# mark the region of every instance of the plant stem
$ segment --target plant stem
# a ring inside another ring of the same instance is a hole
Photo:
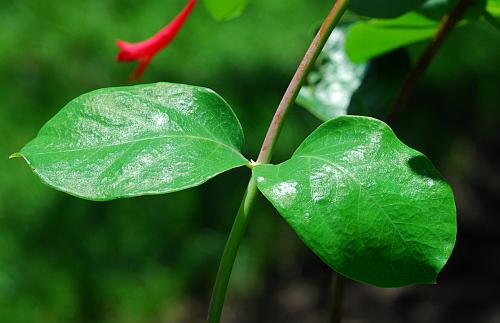
[[[294,75],[276,111],[268,130],[258,157],[257,162],[262,164],[269,163],[275,145],[281,131],[284,119],[292,106],[304,82],[306,77],[324,46],[333,30],[340,20],[348,5],[351,0],[337,0],[316,35]]]
[[[492,15],[488,12],[486,10],[483,14],[484,17],[487,22],[499,31],[500,31],[500,21],[498,20]]]
[[[461,19],[468,8],[475,0],[460,0],[455,7],[451,10],[449,14],[445,15],[442,20],[437,32],[421,56],[416,64],[409,73],[396,97],[387,113],[386,118],[389,123],[393,122],[402,111],[410,95],[413,91],[418,81],[423,75],[429,66],[436,54],[443,44],[445,40]]]
[[[343,294],[344,288],[344,284],[346,280],[340,273],[336,273],[332,279],[332,300],[331,319],[331,323],[341,323],[342,317]]]
[[[282,128],[285,117],[292,106],[308,73],[321,52],[331,33],[340,20],[348,5],[351,0],[336,0],[334,5],[311,44],[294,75],[275,113],[261,148],[257,161],[259,164],[269,163],[275,145]],[[228,284],[238,249],[249,221],[249,215],[258,191],[255,179],[252,177],[249,183],[233,225],[226,244],[219,267],[213,291],[208,314],[208,323],[219,323],[223,307]]]
[[[249,183],[228,238],[218,270],[209,308],[208,319],[208,323],[219,323],[224,303],[226,291],[238,249],[247,226],[251,209],[258,191],[253,175]]]

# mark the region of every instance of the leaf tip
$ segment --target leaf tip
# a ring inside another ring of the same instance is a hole
[[[17,158],[21,158],[24,156],[19,152],[17,152],[12,154],[7,158],[12,159]]]

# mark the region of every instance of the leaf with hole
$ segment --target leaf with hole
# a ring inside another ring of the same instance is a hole
[[[173,192],[198,185],[220,173],[249,163],[239,151],[243,141],[243,133],[239,122],[228,104],[218,95],[210,89],[178,84],[158,83],[152,84],[102,89],[85,94],[73,100],[42,127],[36,138],[27,144],[15,157],[23,157],[42,181],[54,188],[82,198],[94,200],[107,200],[126,197]]]
[[[279,165],[257,165],[253,170],[259,189],[305,242],[320,258],[338,272],[352,279],[383,287],[394,287],[420,283],[433,283],[452,252],[456,235],[456,212],[452,190],[427,157],[403,144],[385,123],[372,118],[355,116],[342,116],[324,123],[304,141],[289,160]]]

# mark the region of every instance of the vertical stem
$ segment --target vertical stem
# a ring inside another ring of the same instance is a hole
[[[332,294],[331,323],[341,323],[342,319],[343,294],[344,290],[344,283],[346,282],[346,278],[341,275],[340,273],[336,273],[332,279]]]
[[[414,89],[418,81],[423,75],[429,66],[432,60],[444,42],[447,37],[461,19],[468,8],[475,0],[459,0],[457,4],[450,13],[444,16],[437,32],[434,36],[432,40],[408,75],[390,108],[386,116],[386,118],[389,123],[393,122],[402,111],[410,95]]]
[[[208,323],[219,323],[224,303],[227,288],[238,249],[247,226],[251,209],[258,191],[255,180],[252,176],[235,219],[234,223],[228,238],[218,270],[209,308],[208,319]]]
[[[271,158],[273,150],[283,125],[285,117],[292,106],[308,73],[319,55],[334,28],[340,20],[348,5],[351,0],[337,0],[323,23],[318,33],[312,42],[289,85],[276,111],[261,148],[257,161],[257,163],[268,163]],[[207,323],[219,323],[223,307],[228,284],[238,249],[247,226],[251,209],[258,191],[255,180],[252,176],[236,217],[223,253],[216,279],[209,308]]]
[[[284,120],[286,116],[293,104],[304,82],[307,75],[323,48],[333,30],[340,20],[348,5],[351,0],[337,0],[334,5],[311,44],[293,77],[276,111],[265,138],[256,163],[269,163],[275,145],[281,131]]]

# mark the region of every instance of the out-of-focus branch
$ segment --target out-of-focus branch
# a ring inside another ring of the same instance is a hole
[[[332,294],[331,323],[341,323],[342,319],[342,313],[344,285],[347,279],[347,278],[343,277],[340,273],[336,273],[332,279]]]
[[[386,115],[386,120],[391,124],[403,110],[410,96],[419,80],[423,75],[429,66],[436,54],[443,44],[445,40],[461,19],[474,0],[460,0],[457,4],[442,20],[438,30],[429,44],[420,57],[416,64],[409,73]]]

